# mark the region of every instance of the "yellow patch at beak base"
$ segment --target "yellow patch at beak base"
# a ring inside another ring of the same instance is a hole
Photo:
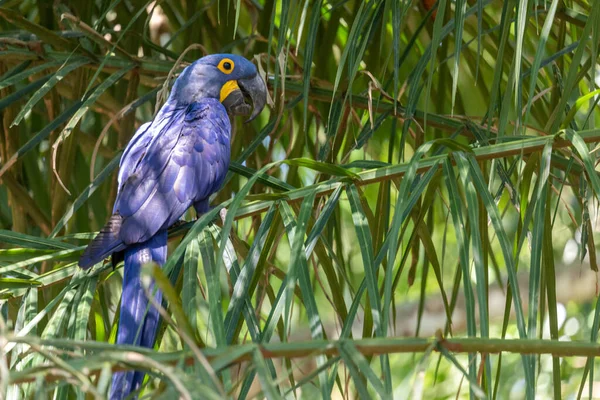
[[[220,93],[220,102],[223,102],[232,92],[236,90],[240,90],[240,89],[236,80],[230,80],[225,83],[222,87]]]

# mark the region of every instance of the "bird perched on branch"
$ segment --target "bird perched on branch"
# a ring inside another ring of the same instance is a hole
[[[265,83],[251,62],[240,56],[228,54],[217,54],[201,58],[186,68],[176,80],[168,99],[152,121],[141,126],[130,141],[122,156],[118,178],[118,191],[111,218],[86,249],[79,261],[79,267],[87,269],[114,253],[124,252],[124,275],[117,343],[150,347],[154,346],[159,320],[158,310],[150,306],[139,278],[142,264],[152,262],[163,265],[167,255],[167,229],[179,219],[192,205],[200,215],[209,209],[209,197],[219,189],[226,175],[230,159],[230,142],[231,128],[229,116],[251,114],[248,121],[254,119],[265,106],[267,93]],[[117,372],[113,377],[110,399],[121,399],[140,388],[145,373],[138,371]],[[155,299],[159,304],[163,295],[156,290]]]

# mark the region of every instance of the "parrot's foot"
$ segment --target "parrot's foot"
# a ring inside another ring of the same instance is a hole
[[[183,219],[181,219],[183,218],[179,219],[170,226],[170,228],[176,228],[181,226],[187,223],[188,222]]]
[[[223,208],[219,211],[219,220],[213,221],[221,225],[224,225],[227,215],[227,209]],[[196,216],[196,220],[197,220],[205,213],[213,209],[215,207],[209,207],[205,212],[199,213],[197,212]]]

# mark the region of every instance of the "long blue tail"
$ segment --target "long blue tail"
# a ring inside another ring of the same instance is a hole
[[[125,249],[123,286],[117,340],[117,344],[124,344],[141,346],[153,348],[159,324],[159,313],[149,302],[144,291],[140,278],[141,265],[153,261],[161,266],[166,262],[167,248],[167,230],[159,232],[146,242],[134,245]],[[139,371],[126,371],[113,374],[112,384],[109,399],[114,400],[120,400],[130,395],[133,391],[138,390],[143,381],[145,374]],[[163,294],[157,290],[154,298],[159,305]],[[149,293],[153,293],[153,283]]]

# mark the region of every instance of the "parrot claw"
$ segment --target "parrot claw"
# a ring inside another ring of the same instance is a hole
[[[222,208],[219,213],[221,220],[222,224],[225,225],[225,221],[227,216],[227,210],[226,208]]]
[[[187,223],[188,222],[183,219],[184,218],[180,218],[169,227],[172,228],[176,228],[183,225]]]
[[[225,222],[227,215],[227,209],[223,208],[219,211],[219,221],[215,221],[218,225],[220,221],[220,223],[222,227],[225,223]],[[196,218],[197,221],[201,216],[204,213],[197,213]],[[207,211],[211,210],[214,207],[210,207]]]

